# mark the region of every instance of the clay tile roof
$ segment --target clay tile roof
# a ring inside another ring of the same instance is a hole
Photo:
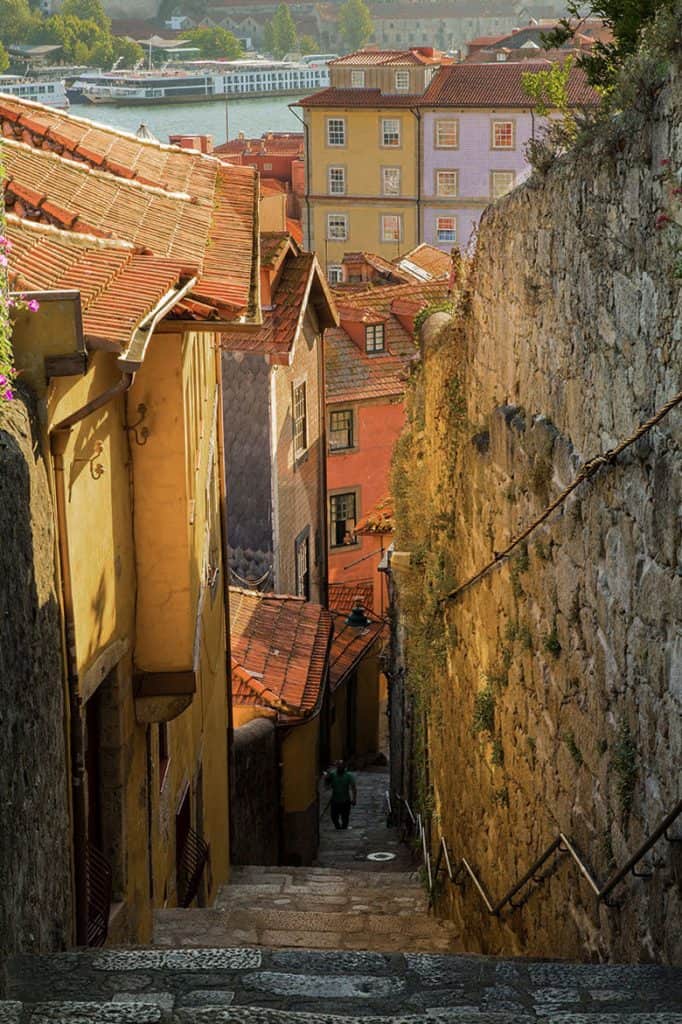
[[[293,717],[306,717],[317,709],[324,688],[332,630],[332,617],[323,607],[296,597],[267,594],[230,587],[231,648],[233,661],[240,669],[235,693],[233,682],[233,698],[238,700],[243,686],[256,695],[257,701]],[[248,681],[255,680],[256,687]]]
[[[280,258],[290,243],[288,232],[283,231],[262,232],[260,236],[260,252],[261,266],[267,267],[272,266],[278,263]]]
[[[394,532],[395,525],[394,520],[393,500],[389,495],[382,499],[358,522],[355,532],[362,534],[389,534]]]
[[[329,683],[332,691],[344,682],[378,641],[384,641],[388,636],[388,628],[383,619],[379,619],[365,609],[366,618],[370,621],[363,627],[348,626],[344,613],[333,612],[334,634],[331,649],[329,667]]]
[[[7,179],[5,183],[9,207],[16,198],[21,200],[16,212],[81,232],[133,242],[160,256],[181,259],[199,268],[195,300],[215,308],[213,314],[229,319],[238,314],[252,315],[256,292],[257,266],[253,227],[258,199],[255,172],[250,168],[233,166],[197,152],[145,141],[42,106],[0,96],[0,117],[4,138],[3,148]],[[22,142],[17,142],[13,129],[20,130]],[[29,133],[24,118],[33,126]]]
[[[330,610],[347,616],[356,604],[359,597],[363,608],[373,611],[373,601],[374,589],[372,580],[358,580],[351,583],[329,582],[328,587],[328,601]]]
[[[106,242],[23,220],[12,215],[7,215],[6,232],[12,243],[9,270],[10,282],[15,289],[25,291],[58,290],[76,290],[80,292],[85,342],[103,344],[122,351],[126,349],[136,328],[173,287],[177,287],[187,274],[187,269],[182,262],[139,253],[132,246]]]
[[[403,50],[381,50],[367,49],[348,54],[329,62],[331,66],[376,66],[427,65],[438,64],[447,59],[440,51],[421,52],[417,49]]]
[[[340,326],[325,331],[326,401],[335,403],[401,395],[405,392],[405,376],[407,369],[418,353],[413,335],[400,321],[392,310],[393,304],[398,300],[408,301],[410,310],[422,308],[447,296],[447,281],[432,282],[416,282],[393,286],[387,285],[367,286],[362,290],[333,289],[341,321]],[[343,327],[344,319],[355,322],[367,322],[383,320],[385,324],[385,353],[381,355],[369,355],[358,347]]]
[[[329,107],[348,108],[363,107],[374,108],[413,107],[422,101],[422,96],[402,94],[398,95],[382,93],[380,89],[361,89],[328,87],[300,100],[298,105],[302,107]]]
[[[259,138],[232,139],[214,148],[214,153],[223,156],[237,155],[282,156],[289,156],[296,157],[303,154],[304,144],[304,133],[292,133],[283,135],[273,135],[271,139],[266,136]]]
[[[497,108],[527,108],[532,104],[523,87],[522,76],[533,71],[545,70],[552,65],[547,61],[532,61],[512,62],[507,61],[493,64],[459,64],[441,69],[432,81],[422,99],[422,106],[439,106]],[[571,70],[568,82],[568,97],[570,103],[577,106],[594,105],[599,102],[599,97],[588,83],[584,71],[575,65]]]
[[[452,267],[452,262],[449,254],[427,243],[423,243],[396,260],[398,266],[405,271],[412,272],[416,269],[417,273],[421,272],[434,280],[448,280]]]
[[[287,229],[290,235],[296,243],[300,246],[303,244],[303,238],[304,240],[302,225],[299,219],[287,218],[286,223]]]

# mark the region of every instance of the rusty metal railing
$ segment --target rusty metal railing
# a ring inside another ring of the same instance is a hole
[[[468,876],[489,915],[499,916],[505,907],[516,909],[522,905],[525,899],[515,903],[515,897],[530,884],[541,885],[558,862],[559,857],[566,855],[572,860],[598,900],[609,906],[620,906],[611,899],[612,892],[630,873],[639,878],[650,878],[653,873],[635,870],[643,858],[662,837],[670,843],[682,841],[682,837],[669,836],[669,829],[682,813],[682,799],[677,802],[671,810],[625,863],[611,874],[603,884],[599,883],[575,843],[562,832],[555,837],[521,877],[496,902],[490,895],[486,887],[467,858],[462,856],[454,866],[446,838],[440,836],[435,864],[432,860],[427,828],[421,814],[414,811],[402,796],[394,794],[407,813],[407,825],[418,845],[424,863],[430,906],[434,906],[440,874],[444,873],[450,882],[463,889]]]
[[[197,894],[204,869],[208,860],[209,851],[206,843],[194,830],[189,829],[177,869],[178,906],[185,908],[189,907]]]
[[[103,946],[107,939],[112,893],[112,870],[109,863],[101,852],[92,844],[88,842],[86,850],[86,883],[87,905],[87,944],[90,948]]]

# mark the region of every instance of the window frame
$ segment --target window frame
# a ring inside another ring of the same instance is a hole
[[[490,198],[494,200],[501,198],[513,189],[516,184],[516,172],[512,170],[508,170],[495,168],[490,170]],[[511,183],[505,191],[496,193],[494,184],[496,175],[507,175],[511,176]]]
[[[382,117],[380,120],[380,146],[384,149],[398,149],[402,148],[402,118],[390,117],[391,118]],[[397,125],[397,142],[386,142],[387,135],[386,126],[389,122]]]
[[[375,355],[382,354],[386,351],[385,346],[385,324],[382,322],[378,323],[365,325],[365,353],[368,355]],[[380,335],[380,346],[377,345],[378,335]],[[370,333],[372,340],[372,347],[370,347]]]
[[[349,237],[349,217],[347,213],[337,213],[327,212],[326,235],[326,241],[347,241]],[[343,235],[334,235],[330,233],[330,222],[333,217],[343,221],[344,224]]]
[[[311,566],[310,557],[310,527],[306,526],[295,539],[294,544],[294,572],[296,596],[304,598],[307,602],[311,600],[311,574],[310,570]],[[301,575],[300,571],[301,555],[304,554],[305,566],[305,572]]]
[[[441,242],[456,243],[457,241],[458,227],[456,215],[444,214],[440,216],[436,216],[436,222],[435,226],[436,232],[436,241]],[[444,220],[453,221],[453,229],[454,237],[450,238],[443,238],[439,237],[440,230],[448,230],[439,228],[439,222]]]
[[[329,284],[333,286],[343,282],[343,268],[342,264],[327,264],[327,279]],[[338,271],[338,278],[334,280],[331,279],[330,274],[333,271]]]
[[[347,178],[345,165],[328,165],[327,172],[327,180],[328,194],[334,196],[347,194]],[[342,191],[335,191],[332,187],[332,172],[340,172],[342,179]]]
[[[401,166],[381,166],[381,194],[384,196],[400,196],[402,183]],[[387,172],[395,172],[397,175],[397,191],[386,191],[386,176]]]
[[[402,242],[403,238],[403,218],[401,213],[382,213],[380,216],[380,235],[382,243],[393,243]],[[397,220],[398,228],[398,237],[386,237],[385,220],[389,218],[394,218]]]
[[[334,520],[333,515],[333,502],[341,498],[352,497],[354,515],[353,522],[355,527],[359,519],[360,494],[358,488],[352,488],[350,489],[336,490],[328,494],[329,522],[329,545],[330,551],[337,551],[352,547],[357,547],[360,542],[353,529],[352,534],[353,538],[351,542],[345,544],[343,540],[339,543],[333,543],[333,538],[335,535],[334,526],[335,522],[341,522],[348,523],[350,519],[338,520]],[[344,537],[347,528],[344,525]]]
[[[449,119],[441,118],[434,121],[434,148],[441,150],[455,150],[459,149],[459,119]],[[439,141],[440,125],[450,125],[454,126],[455,141],[453,145]]]
[[[440,198],[452,199],[459,197],[459,169],[445,168],[435,170],[435,195]],[[451,176],[454,180],[454,191],[443,191],[441,187],[441,176]]]
[[[350,76],[350,84],[351,88],[365,88],[365,69],[351,69]]]
[[[345,148],[347,144],[347,127],[346,118],[342,117],[326,117],[325,130],[326,147],[335,149]],[[342,125],[342,133],[343,139],[339,142],[335,142],[331,141],[331,127],[332,123],[336,123]]]
[[[516,122],[512,119],[491,119],[490,140],[490,148],[494,151],[512,151],[516,149]],[[496,142],[496,128],[502,125],[511,125],[511,145],[502,145]]]
[[[410,89],[410,74],[409,70],[401,69],[395,70],[394,79],[394,87],[396,92],[409,93]],[[399,79],[404,80],[401,76],[406,76],[406,86],[399,85]]]
[[[303,379],[293,383],[292,389],[292,415],[294,462],[298,461],[307,453],[309,444],[308,431],[307,379]],[[302,396],[302,417],[299,410],[299,396]],[[301,433],[303,438],[303,446],[299,448],[299,437]]]
[[[349,408],[337,409],[329,409],[328,438],[328,449],[331,454],[348,451],[357,447],[355,441],[355,419],[353,407]],[[334,432],[338,433],[346,429],[348,443],[341,445],[333,445],[332,436]],[[347,427],[337,428],[335,432],[333,425],[333,416],[347,416]]]

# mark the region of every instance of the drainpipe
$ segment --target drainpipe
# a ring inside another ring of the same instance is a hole
[[[416,210],[417,232],[417,245],[421,244],[422,238],[421,207],[423,163],[422,154],[422,116],[420,110],[416,108],[411,108],[411,113],[415,116],[417,123],[417,187]]]
[[[288,104],[288,108],[302,125],[304,130],[305,146],[305,196],[304,196],[306,207],[306,246],[308,251],[312,251],[311,241],[310,194],[309,181],[310,163],[309,127],[306,121],[299,116],[294,108],[296,104]]]
[[[65,656],[68,691],[68,713],[70,721],[70,743],[75,891],[76,945],[87,945],[88,908],[87,903],[87,814],[85,784],[85,751],[75,643],[75,626],[73,606],[73,595],[66,512],[67,507],[64,456],[72,427],[128,390],[134,381],[134,373],[124,373],[118,383],[90,401],[55,426],[49,435],[54,477],[61,589],[66,647]]]

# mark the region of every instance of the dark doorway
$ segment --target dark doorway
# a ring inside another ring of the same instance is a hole
[[[191,799],[190,788],[188,784],[179,807],[176,813],[175,824],[176,875],[176,881],[178,894],[182,891],[185,884],[182,867],[183,852],[185,851],[191,830]]]

